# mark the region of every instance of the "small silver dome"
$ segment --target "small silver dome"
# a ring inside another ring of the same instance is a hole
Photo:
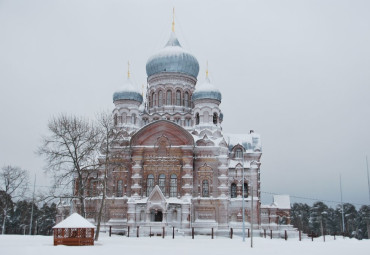
[[[125,84],[120,88],[113,94],[113,102],[117,100],[132,100],[140,102],[140,105],[143,101],[143,98],[139,90],[136,88],[135,87],[129,78],[128,78]]]
[[[196,90],[194,92],[192,96],[192,100],[193,102],[197,100],[204,99],[213,99],[218,101],[221,102],[222,96],[221,97],[221,92],[212,84],[210,82],[209,78],[207,77],[204,83],[201,84],[196,86]]]
[[[183,73],[191,76],[197,78],[199,71],[199,64],[196,58],[191,54],[182,48],[174,32],[172,32],[168,41],[165,47],[148,59],[146,66],[146,70],[148,77],[155,74],[163,72]]]

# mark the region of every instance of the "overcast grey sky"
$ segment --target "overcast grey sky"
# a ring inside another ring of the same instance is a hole
[[[262,135],[263,150],[261,173],[262,191],[339,201],[339,174],[342,173],[343,199],[351,203],[369,204],[365,155],[370,155],[370,1],[311,0],[271,1],[231,1],[227,0],[179,1],[131,1],[115,0],[93,1],[52,1],[48,0],[22,1],[0,1],[0,165],[13,164],[37,173],[39,179],[45,179],[43,172],[44,161],[34,153],[40,144],[40,136],[46,133],[47,120],[54,114],[71,113],[92,117],[100,110],[113,109],[112,94],[125,80],[127,61],[130,61],[132,77],[139,87],[146,82],[145,64],[148,58],[165,44],[171,30],[172,6],[176,8],[176,32],[183,46],[197,57],[201,67],[198,81],[204,80],[206,63],[208,59],[211,81],[221,90],[223,98],[221,108],[224,114],[223,131],[230,133],[248,133],[251,128]],[[270,195],[264,195],[263,202],[270,202]],[[47,185],[46,180],[38,185]]]

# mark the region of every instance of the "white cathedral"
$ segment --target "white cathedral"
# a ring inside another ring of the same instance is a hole
[[[114,123],[123,133],[120,142],[113,147],[114,166],[109,169],[107,196],[102,225],[112,227],[113,232],[127,233],[128,227],[134,231],[139,227],[144,231],[150,227],[153,232],[155,228],[174,227],[186,234],[193,228],[197,231],[213,229],[217,231],[242,230],[243,212],[247,229],[253,221],[256,230],[266,229],[276,231],[282,228],[291,229],[289,218],[290,204],[288,196],[274,196],[274,202],[270,205],[261,205],[260,161],[262,153],[260,136],[252,130],[245,134],[236,135],[224,133],[222,129],[223,115],[220,106],[222,99],[221,92],[213,85],[208,77],[208,70],[205,81],[198,82],[199,64],[196,58],[182,47],[174,31],[174,26],[167,43],[162,49],[149,58],[146,64],[147,84],[146,99],[132,82],[128,72],[128,79],[113,95],[114,108],[113,112]],[[87,217],[95,224],[100,203],[99,197],[95,191],[98,180],[92,178],[88,184],[91,188],[87,190],[86,209]],[[244,200],[245,206],[244,213],[242,204]]]

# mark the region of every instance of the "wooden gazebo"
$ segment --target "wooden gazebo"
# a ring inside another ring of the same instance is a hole
[[[62,245],[77,246],[90,245],[94,245],[94,232],[95,226],[77,213],[73,213],[73,214],[55,226],[53,227],[54,239],[54,245]]]

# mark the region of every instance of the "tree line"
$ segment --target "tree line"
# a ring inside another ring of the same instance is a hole
[[[343,235],[360,239],[369,239],[370,223],[370,205],[363,205],[357,210],[353,204],[347,203],[343,203],[343,211],[341,205],[338,205],[334,208],[329,207],[323,202],[319,201],[310,206],[304,203],[294,203],[291,208],[291,224],[299,230],[309,235],[320,236],[323,234],[328,235]]]
[[[7,195],[4,191],[0,191],[0,206],[1,208],[5,207],[4,202],[6,199],[8,204],[7,212],[5,215],[4,210],[0,210],[0,221],[5,223],[1,226],[2,234],[19,234],[46,235],[52,235],[52,228],[56,222],[55,222],[57,211],[57,207],[55,203],[51,203],[49,206],[46,202],[40,207],[35,203],[31,201],[25,200],[12,201],[11,197]],[[33,209],[32,226],[31,223],[31,213]],[[30,229],[31,225],[32,227],[31,232]],[[5,216],[6,220],[4,221]]]

